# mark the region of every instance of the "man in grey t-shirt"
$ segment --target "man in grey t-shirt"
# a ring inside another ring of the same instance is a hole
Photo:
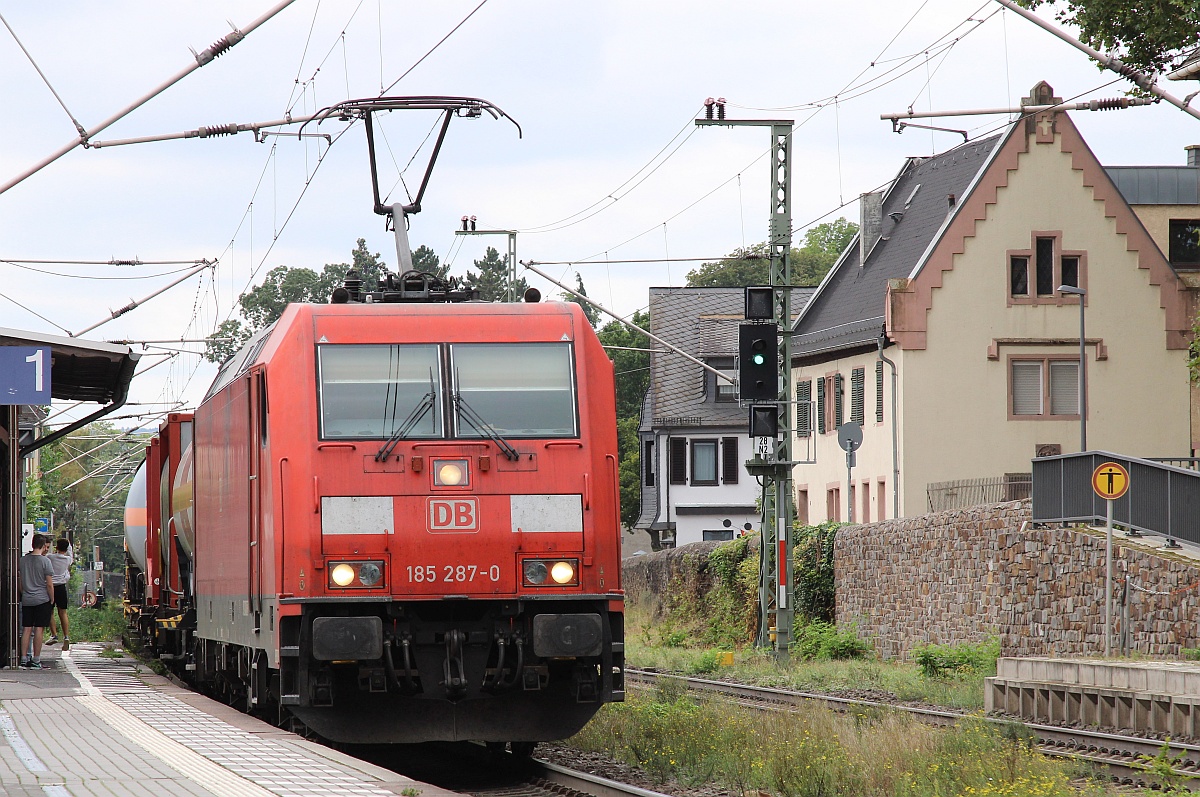
[[[28,651],[31,633],[33,640],[33,653],[21,666],[31,669],[42,669],[41,658],[44,629],[49,623],[52,611],[53,585],[52,581],[53,567],[46,555],[49,547],[49,538],[39,533],[33,535],[31,551],[20,559],[20,578],[18,583],[22,609],[21,653]]]

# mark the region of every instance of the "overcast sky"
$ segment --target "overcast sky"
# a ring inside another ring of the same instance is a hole
[[[767,237],[767,129],[694,127],[706,97],[726,97],[730,118],[793,119],[793,216],[798,240],[809,223],[857,216],[856,197],[891,180],[908,156],[933,154],[962,142],[961,134],[909,129],[897,136],[881,112],[1012,107],[1042,78],[1064,98],[1118,97],[1128,87],[1073,48],[989,0],[867,0],[857,3],[677,0],[589,3],[542,0],[403,0],[297,0],[234,48],[93,138],[106,141],[304,114],[349,98],[373,97],[407,72],[392,95],[444,94],[487,98],[521,124],[523,138],[508,121],[454,119],[411,234],[412,246],[430,246],[461,275],[491,244],[504,251],[503,237],[454,237],[461,215],[477,215],[479,229],[516,229],[519,260],[585,262],[544,267],[571,285],[578,270],[590,295],[624,315],[646,306],[648,286],[681,285],[696,263],[606,263],[605,259],[712,258]],[[183,265],[108,266],[0,263],[0,326],[57,334],[77,333],[177,279],[190,260],[216,260],[218,265],[82,336],[92,340],[200,339],[236,310],[236,296],[278,264],[320,270],[325,263],[347,262],[359,236],[394,269],[395,243],[372,208],[364,131],[334,121],[319,127],[336,140],[274,136],[260,144],[250,135],[74,150],[0,196],[0,259],[184,261]],[[193,63],[191,54],[274,7],[270,0],[42,4],[0,1],[0,12],[57,92],[65,112],[7,30],[0,28],[0,185],[77,137],[70,115],[90,129]],[[1200,122],[1166,105],[1072,116],[1104,164],[1183,164],[1185,145],[1200,143]],[[394,201],[420,184],[435,118],[431,112],[396,112],[382,121],[381,182]],[[193,354],[181,354],[134,380],[130,400],[151,412],[163,401],[196,405],[216,370]],[[984,136],[1006,122],[1000,115],[921,122]],[[1200,85],[1164,82],[1164,88],[1181,97]],[[550,297],[559,290],[524,271]],[[165,350],[152,344],[142,368]],[[167,349],[200,350],[200,345],[175,343]]]

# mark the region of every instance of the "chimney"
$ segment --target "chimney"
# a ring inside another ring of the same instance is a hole
[[[860,228],[859,232],[860,242],[860,267],[864,267],[869,253],[881,237],[882,231],[882,208],[883,196],[882,191],[860,194]]]
[[[1200,167],[1200,145],[1190,145],[1184,148],[1187,156],[1187,165],[1190,167]]]

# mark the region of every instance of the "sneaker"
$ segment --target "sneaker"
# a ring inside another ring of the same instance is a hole
[[[68,636],[63,638],[62,651],[68,651],[70,647],[71,642]]]
[[[47,669],[40,661],[31,661],[26,666],[27,669],[36,670]]]
[[[32,658],[27,658],[19,665],[23,668],[30,669],[34,668],[34,663]]]
[[[59,640],[57,635],[53,635],[44,643],[47,645],[53,645],[58,644]]]

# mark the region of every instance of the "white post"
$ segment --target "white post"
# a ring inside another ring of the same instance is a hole
[[[1104,654],[1107,658],[1111,653],[1111,622],[1112,600],[1112,542],[1113,520],[1113,499],[1107,499],[1106,542],[1106,573],[1105,596],[1104,643]]]

